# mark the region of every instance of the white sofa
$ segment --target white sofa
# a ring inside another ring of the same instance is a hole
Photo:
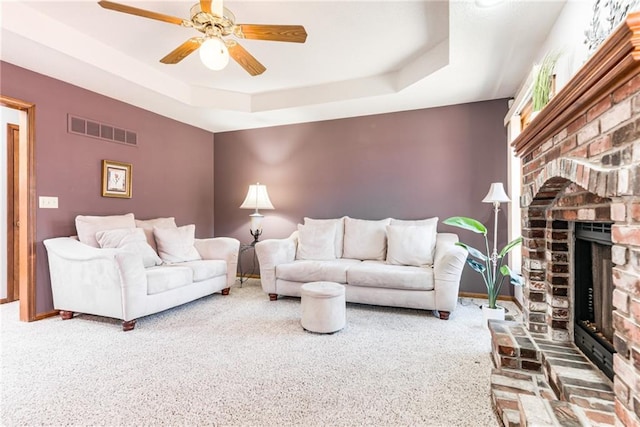
[[[78,216],[76,220],[77,238],[71,237],[52,238],[44,241],[48,256],[54,307],[65,320],[72,318],[74,312],[121,319],[124,331],[133,329],[138,318],[159,312],[186,303],[216,292],[226,295],[235,281],[239,247],[239,241],[231,238],[194,239],[195,229],[193,225],[177,227],[173,218],[160,218],[144,221],[135,220],[133,214],[100,217]]]
[[[466,250],[454,244],[458,241],[457,235],[450,233],[436,233],[438,218],[415,221],[390,220],[370,221],[342,217],[337,219],[321,220],[305,218],[304,225],[298,225],[298,230],[286,239],[270,239],[257,243],[255,247],[260,266],[260,273],[263,290],[275,301],[279,295],[300,297],[303,283],[318,281],[329,281],[346,285],[346,302],[430,310],[437,310],[441,319],[448,319],[450,314],[456,307],[461,276],[467,255]]]

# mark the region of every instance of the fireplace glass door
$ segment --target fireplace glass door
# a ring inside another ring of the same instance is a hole
[[[612,315],[613,311],[612,298],[613,293],[611,247],[611,225],[603,223],[575,223],[574,263],[575,283],[574,337],[576,344],[609,378],[613,379],[613,322]]]

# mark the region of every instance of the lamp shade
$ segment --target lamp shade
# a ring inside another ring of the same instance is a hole
[[[505,191],[503,185],[500,181],[496,183],[492,183],[488,193],[482,201],[482,202],[487,203],[492,203],[499,202],[497,203],[507,202],[511,202]]]
[[[257,184],[249,186],[248,192],[246,197],[240,208],[245,209],[275,209],[269,198],[266,187],[265,185],[260,185],[258,182]]]
[[[221,70],[226,67],[229,61],[229,54],[228,49],[224,42],[217,37],[212,37],[203,42],[199,49],[200,58],[203,64],[208,68],[214,70]]]

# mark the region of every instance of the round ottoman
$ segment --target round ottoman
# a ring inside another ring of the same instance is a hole
[[[318,333],[332,333],[344,328],[346,321],[346,313],[345,286],[332,282],[310,282],[301,286],[301,325],[305,330]]]

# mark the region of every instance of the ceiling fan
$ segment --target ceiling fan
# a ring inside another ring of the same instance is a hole
[[[193,37],[179,46],[159,61],[165,64],[176,64],[200,47],[200,58],[208,68],[216,70],[222,69],[227,65],[229,56],[232,58],[252,76],[261,74],[267,69],[235,40],[229,36],[241,39],[247,39],[304,43],[308,37],[304,27],[300,25],[272,25],[250,24],[236,24],[234,15],[222,4],[222,0],[201,0],[190,8],[190,19],[184,19],[105,0],[101,0],[97,3],[103,8],[157,20],[196,29],[201,32],[204,36]]]

